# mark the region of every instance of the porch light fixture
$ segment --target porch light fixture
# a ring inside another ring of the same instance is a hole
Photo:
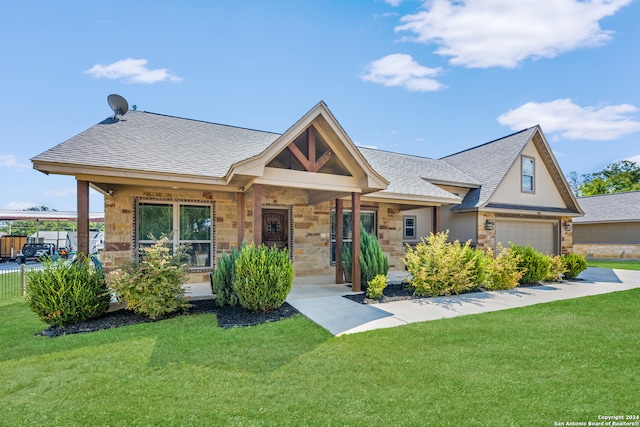
[[[488,230],[493,230],[494,224],[493,222],[488,219],[486,219],[485,224],[485,229]]]
[[[569,232],[572,231],[572,223],[568,222],[565,222],[564,225],[565,231]]]

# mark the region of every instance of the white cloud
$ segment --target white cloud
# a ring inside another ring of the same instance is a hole
[[[401,4],[403,0],[384,0],[384,2],[394,7],[396,7],[400,5]]]
[[[625,160],[628,160],[634,162],[638,165],[640,166],[640,155],[635,155],[637,156],[630,157]]]
[[[153,70],[146,67],[148,60],[144,59],[137,59],[127,58],[108,65],[96,64],[90,69],[83,72],[97,78],[105,78],[113,80],[122,80],[128,83],[134,83],[153,84],[159,82],[168,80],[174,82],[179,82],[183,79],[172,74],[166,69],[157,69]]]
[[[65,188],[61,188],[53,190],[44,190],[43,193],[44,195],[56,197],[62,197],[75,196],[77,193],[77,188],[73,187],[69,187]]]
[[[501,115],[497,119],[500,124],[508,126],[515,131],[540,123],[545,133],[555,133],[559,138],[587,140],[612,140],[628,134],[640,131],[640,121],[634,119],[629,115],[640,111],[636,106],[625,104],[597,107],[591,106],[583,107],[573,103],[571,99],[559,99],[543,103],[530,102]]]
[[[20,163],[18,159],[15,155],[4,155],[0,154],[0,167],[5,167],[19,170],[29,168],[29,164],[24,163]]]
[[[401,18],[402,25],[396,26],[396,31],[408,31],[414,33],[416,37],[407,37],[406,40],[438,45],[437,54],[451,57],[450,64],[474,68],[504,67],[513,68],[527,59],[550,58],[578,48],[602,45],[611,38],[611,32],[600,29],[599,20],[614,14],[621,8],[629,4],[632,0],[553,0],[549,1],[531,0],[426,0],[421,11]]]
[[[368,73],[360,77],[365,81],[383,84],[385,86],[399,86],[411,91],[436,91],[444,88],[444,85],[432,78],[441,73],[441,68],[429,68],[421,65],[414,61],[410,55],[404,54],[391,54],[372,62],[367,68]]]
[[[37,206],[39,206],[35,203],[31,202],[23,202],[13,201],[11,202],[10,202],[5,205],[5,209],[12,210],[23,210]]]

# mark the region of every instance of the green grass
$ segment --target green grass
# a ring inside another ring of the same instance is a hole
[[[20,295],[20,271],[14,272],[6,272],[0,273],[0,298],[6,298]]]
[[[552,426],[554,422],[597,421],[598,415],[640,413],[638,380],[640,329],[640,289],[490,313],[441,320],[335,338],[302,316],[256,327],[225,330],[218,328],[213,314],[180,317],[163,321],[87,334],[71,335],[53,339],[34,335],[45,327],[19,298],[0,301],[0,425],[85,425],[151,426],[174,425],[275,426],[291,425],[328,426],[472,425],[487,426]]]
[[[615,260],[587,260],[587,265],[590,267],[606,268],[613,269],[638,270],[640,270],[640,261],[633,261],[625,260],[621,261]]]

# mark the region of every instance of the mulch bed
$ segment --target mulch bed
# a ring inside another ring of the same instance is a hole
[[[265,313],[253,313],[239,306],[233,307],[218,307],[214,299],[189,301],[193,306],[185,311],[164,316],[154,320],[142,315],[125,309],[106,313],[100,317],[63,327],[51,326],[37,335],[52,337],[78,333],[85,333],[137,324],[161,321],[179,316],[192,315],[215,312],[219,327],[226,328],[252,326],[268,322],[276,321],[292,317],[300,313],[295,308],[285,302],[279,309]]]
[[[373,304],[415,299],[428,298],[430,296],[424,296],[414,295],[413,289],[408,284],[403,282],[404,283],[395,283],[389,284],[383,289],[383,297],[375,299],[368,298],[364,292],[357,294],[344,295],[343,297],[361,304]],[[534,283],[530,284],[521,284],[517,287],[530,287],[541,286],[545,283]],[[483,292],[483,289],[479,289],[463,292],[463,294],[472,293]],[[582,280],[580,279],[571,279],[571,281],[576,280]]]

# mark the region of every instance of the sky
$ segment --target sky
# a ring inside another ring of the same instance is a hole
[[[3,3],[0,25],[5,36],[0,48],[0,172],[0,209],[22,209],[42,205],[61,211],[76,211],[75,177],[44,175],[32,168],[31,158],[113,115],[106,96],[118,93],[139,110],[273,132],[283,133],[322,99],[357,145],[437,159],[540,124],[564,173],[588,174],[602,170],[609,164],[623,160],[640,161],[640,7],[639,0],[349,0],[295,1],[291,0],[177,1],[22,0]],[[103,197],[93,190],[90,195],[90,211],[103,212]]]

